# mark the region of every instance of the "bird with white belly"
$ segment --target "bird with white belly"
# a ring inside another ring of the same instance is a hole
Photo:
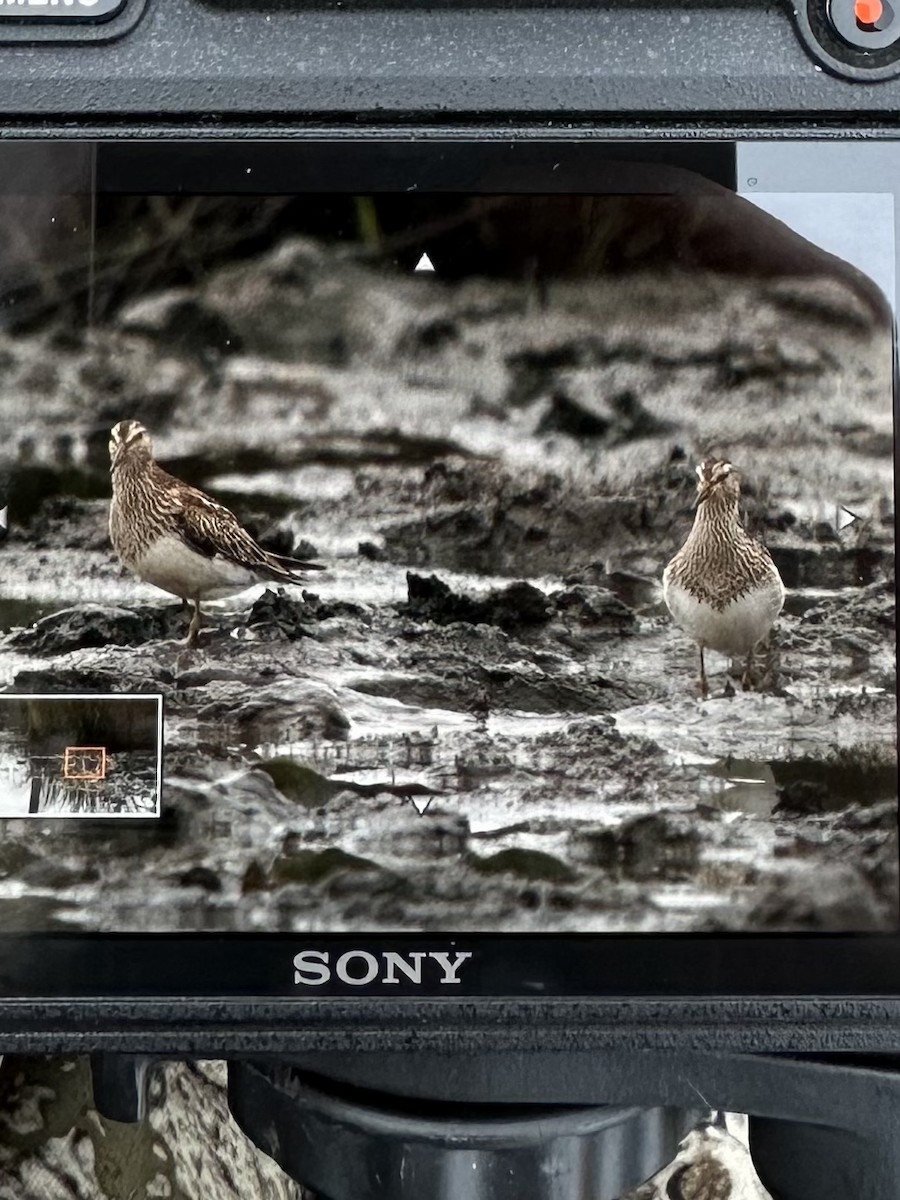
[[[139,578],[194,605],[186,644],[196,646],[199,637],[202,601],[233,596],[263,581],[302,585],[304,572],[324,569],[322,565],[270,553],[259,546],[230,510],[195,488],[166,473],[154,460],[151,437],[145,427],[136,420],[122,420],[112,428],[110,442],[112,493],[109,527],[112,544],[122,564]]]
[[[765,546],[746,531],[740,517],[740,476],[728,461],[708,458],[697,467],[698,483],[694,523],[688,538],[663,571],[663,591],[665,602],[675,622],[698,644],[700,652],[700,693],[705,697],[709,694],[703,651],[710,650],[745,660],[743,686],[749,688],[754,650],[769,633],[783,606],[785,591],[778,569]]]

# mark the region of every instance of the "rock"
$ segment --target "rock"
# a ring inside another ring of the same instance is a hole
[[[318,423],[327,417],[338,398],[335,375],[326,367],[310,364],[304,361],[277,362],[268,357],[244,355],[230,359],[223,367],[223,401],[228,411],[251,418],[260,404],[283,411],[288,404],[297,416],[308,423]]]
[[[38,655],[52,656],[79,649],[104,647],[109,645],[136,646],[163,638],[183,637],[184,633],[184,617],[178,607],[170,605],[163,608],[144,606],[126,609],[108,606],[87,604],[48,615],[30,628],[18,631],[10,636],[8,644],[17,649]]]
[[[848,807],[839,816],[837,825],[855,834],[868,832],[874,830],[886,831],[896,837],[897,829],[897,804],[894,798],[860,808]]]
[[[51,666],[16,672],[10,692],[33,694],[67,692],[74,694],[87,692],[112,693],[134,689],[147,691],[149,687],[160,690],[172,684],[174,677],[172,670],[164,665],[142,659],[136,663],[129,663],[127,673],[121,661],[116,661],[116,650],[107,648],[98,661],[75,666],[55,663]]]
[[[887,799],[895,802],[897,791],[896,760],[893,747],[874,744],[837,748],[821,759],[796,757],[778,766],[781,783],[778,789],[779,802],[775,809],[776,813],[815,814],[845,810],[860,812]]]
[[[871,886],[857,867],[842,863],[820,863],[813,867],[782,874],[768,880],[749,911],[741,922],[741,927],[755,931],[774,930],[785,931],[794,929],[809,932],[857,931],[883,929],[885,925],[885,911]]]
[[[269,873],[269,884],[274,887],[290,884],[315,885],[340,872],[376,871],[381,870],[375,862],[346,852],[337,847],[329,847],[321,851],[301,850],[276,858]]]
[[[617,570],[608,571],[603,563],[591,563],[580,570],[565,577],[565,583],[577,590],[579,586],[595,586],[603,591],[611,593],[628,609],[634,614],[655,609],[663,611],[661,580],[632,572]]]
[[[860,635],[869,628],[881,635],[893,631],[895,616],[895,602],[892,578],[882,579],[868,586],[861,586],[843,595],[824,600],[820,598],[803,612],[802,632],[813,631],[814,627],[820,627],[816,632],[843,637],[850,633]]]
[[[555,391],[537,425],[537,433],[563,433],[578,438],[599,439],[609,445],[663,433],[669,426],[648,412],[631,388],[608,396],[590,395],[573,396],[562,390]]]
[[[622,636],[634,633],[638,625],[632,610],[612,592],[602,588],[577,585],[564,591],[552,593],[551,598],[561,616],[575,619],[585,626],[602,629],[612,636]]]
[[[235,729],[251,744],[267,744],[311,738],[338,740],[346,738],[350,723],[340,706],[333,690],[323,683],[310,679],[288,679],[267,685],[259,682],[254,687],[246,677],[244,682],[219,681],[209,685],[197,714],[201,721]]]
[[[540,851],[521,848],[510,848],[485,857],[475,858],[472,863],[478,871],[485,875],[502,874],[513,874],[523,879],[556,883],[569,883],[575,880],[576,874],[570,867],[554,856]]]
[[[437,799],[427,810],[427,820],[418,814],[405,820],[398,816],[393,827],[393,842],[398,857],[409,860],[420,860],[427,863],[456,859],[465,854],[469,846],[470,831],[468,818],[440,811]]]
[[[687,533],[696,480],[682,464],[669,464],[630,488],[603,488],[575,478],[535,471],[509,472],[496,463],[438,463],[424,475],[414,503],[417,515],[381,526],[387,558],[413,567],[442,567],[449,570],[530,578],[551,574],[570,578],[587,564],[612,560],[615,570],[649,574],[662,570],[661,545],[671,544],[673,553]]]
[[[178,689],[185,691],[197,688],[202,688],[213,682],[224,681],[244,681],[246,677],[246,672],[239,669],[216,664],[182,671],[178,674]]]
[[[88,464],[105,475],[108,470],[108,438],[110,427],[122,419],[138,417],[155,433],[168,424],[202,376],[205,364],[189,358],[157,355],[153,344],[127,336],[107,334],[97,345],[88,349],[79,366],[79,384],[93,401],[96,426],[87,433]]]
[[[247,628],[260,628],[269,636],[282,637],[292,641],[305,637],[314,636],[309,627],[314,617],[305,603],[290,598],[283,589],[274,590],[269,588],[252,605],[245,622]]]
[[[341,601],[323,601],[314,593],[304,590],[301,600],[291,597],[284,588],[269,588],[255,601],[246,618],[246,627],[264,631],[273,636],[283,637],[290,641],[316,636],[312,626],[316,623],[339,617],[359,618],[363,611],[359,606]]]
[[[36,852],[21,842],[5,839],[0,842],[0,879],[18,875],[24,869],[40,859]]]
[[[526,582],[519,581],[499,590],[492,590],[482,597],[474,598],[454,593],[447,584],[434,575],[426,578],[407,571],[408,603],[399,610],[417,621],[430,621],[441,626],[458,622],[495,625],[507,630],[544,624],[551,618],[551,600],[537,588]]]
[[[320,363],[332,366],[346,365],[351,350],[366,346],[365,331],[355,331],[352,310],[354,295],[359,289],[359,267],[335,262],[320,243],[302,236],[286,239],[266,253],[225,266],[214,274],[203,290],[203,301],[235,331],[247,353],[287,363]]]
[[[773,810],[773,814],[821,814],[834,807],[830,800],[828,785],[821,781],[798,779],[777,790],[778,801]]]
[[[305,808],[314,809],[328,803],[334,796],[348,788],[338,780],[330,780],[311,767],[290,758],[276,758],[262,762],[260,767],[272,780],[277,789],[283,794]]]
[[[154,294],[132,303],[120,312],[118,322],[124,331],[152,337],[158,345],[166,348],[170,353],[204,359],[209,355],[224,356],[237,353],[241,347],[239,335],[221,314],[204,303],[192,289],[180,288]]]
[[[507,357],[510,379],[506,400],[509,405],[516,407],[528,404],[554,386],[560,372],[592,362],[592,355],[588,346],[574,340],[541,349],[527,349]]]
[[[718,373],[721,384],[727,388],[739,388],[751,380],[762,379],[783,388],[790,374],[821,374],[827,365],[827,359],[821,351],[804,343],[783,338],[774,338],[760,341],[727,343],[719,350],[722,357]]]

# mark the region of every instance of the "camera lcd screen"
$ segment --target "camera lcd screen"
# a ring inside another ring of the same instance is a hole
[[[290,994],[331,982],[328,945],[363,948],[334,985],[358,993],[375,981],[410,986],[430,953],[449,984],[487,991],[544,989],[565,960],[619,954],[619,986],[667,990],[651,956],[746,954],[823,966],[834,938],[892,960],[898,923],[894,447],[894,202],[889,190],[736,193],[696,171],[611,158],[561,192],[552,160],[509,185],[501,171],[476,186],[411,187],[400,169],[372,187],[348,155],[339,182],[278,189],[223,152],[231,185],[101,183],[96,152],[17,148],[0,200],[0,509],[0,922],[6,992],[89,991],[87,962],[101,962],[106,990],[141,990],[145,961],[169,960],[185,991],[204,991],[204,946],[272,947],[258,990]],[[368,968],[385,945],[411,952],[377,981]],[[503,944],[506,967],[486,981],[480,947]]]

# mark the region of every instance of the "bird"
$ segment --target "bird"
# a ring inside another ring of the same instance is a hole
[[[747,660],[741,684],[749,689],[754,650],[768,634],[783,607],[785,591],[781,576],[767,548],[744,528],[740,514],[741,477],[729,461],[708,457],[695,468],[698,479],[694,523],[684,544],[663,570],[663,598],[673,619],[700,647],[700,693],[705,699],[709,694],[704,657],[707,649]]]
[[[201,601],[235,595],[262,581],[302,584],[302,573],[325,569],[323,565],[271,553],[261,548],[227,507],[163,470],[154,459],[151,435],[138,420],[121,420],[112,428],[109,443],[112,491],[109,519],[110,540],[120,561],[132,574],[194,607],[186,645],[197,646],[201,623]]]

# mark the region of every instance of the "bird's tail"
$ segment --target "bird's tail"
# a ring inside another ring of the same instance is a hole
[[[325,564],[297,559],[287,556],[276,555],[270,552],[267,557],[275,565],[285,571],[290,573],[295,572],[302,572],[326,570]]]

